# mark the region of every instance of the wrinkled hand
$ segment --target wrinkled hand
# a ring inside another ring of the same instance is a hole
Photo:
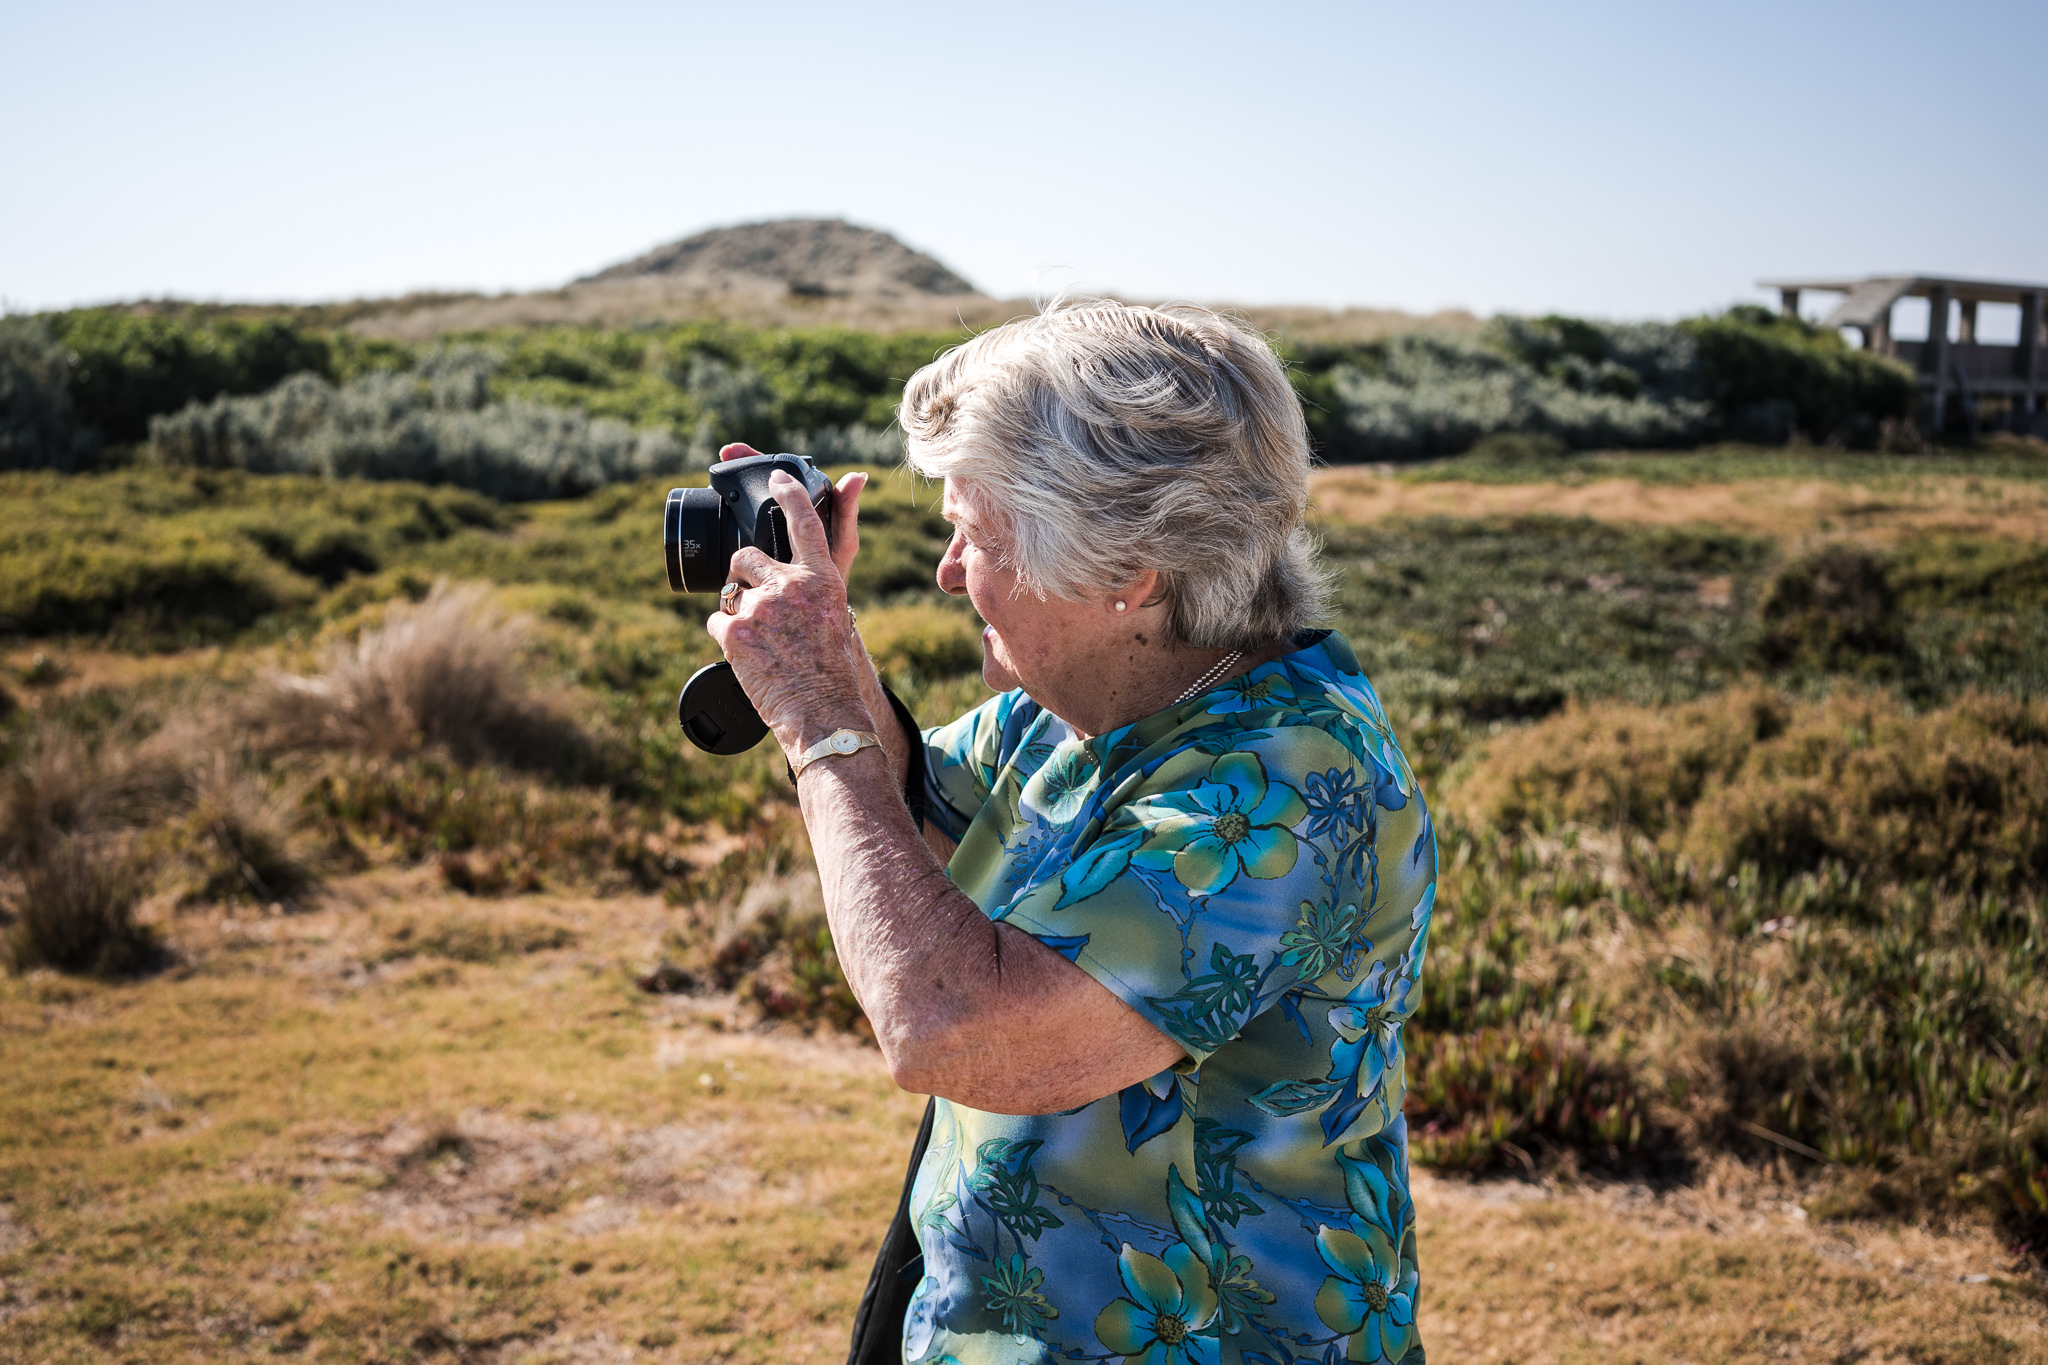
[[[794,559],[785,565],[754,546],[743,548],[733,556],[727,580],[742,585],[737,615],[714,611],[706,627],[733,667],[754,706],[791,759],[840,727],[873,730],[874,722],[862,695],[856,659],[859,648],[846,610],[846,581],[858,549],[858,498],[868,476],[857,471],[840,479],[833,503],[834,533],[831,541],[801,482],[777,472],[769,489],[786,515]],[[723,448],[721,459],[739,458],[757,453],[744,445]]]

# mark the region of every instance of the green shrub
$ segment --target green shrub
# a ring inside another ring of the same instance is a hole
[[[0,628],[33,635],[107,632],[135,643],[192,643],[234,635],[271,615],[304,609],[318,599],[320,585],[368,571],[468,529],[504,526],[509,520],[496,504],[470,493],[309,479],[160,471],[145,468],[95,476],[0,475]]]
[[[1337,619],[1377,687],[1405,710],[1424,708],[1480,721],[1547,714],[1572,697],[1621,696],[1641,701],[1687,698],[1728,684],[1748,669],[1756,622],[1747,608],[1773,548],[1764,540],[1698,528],[1633,527],[1578,519],[1531,518],[1388,520],[1365,526],[1324,528],[1330,562],[1341,572]],[[1708,580],[1727,580],[1724,596],[1702,592]]]
[[[1636,1162],[1663,1138],[1650,1124],[1649,1107],[1629,1075],[1590,1057],[1583,1042],[1567,1037],[1523,1036],[1485,1027],[1475,1032],[1427,1039],[1409,1059],[1407,1113],[1413,1151],[1420,1162],[1433,1168],[1473,1172],[1506,1167],[1533,1173],[1535,1157],[1567,1153],[1611,1167]]]
[[[1719,434],[1727,439],[1778,444],[1799,433],[1810,439],[1873,446],[1885,421],[1910,421],[1916,398],[1914,378],[1904,366],[1864,351],[1851,349],[1838,334],[1754,305],[1740,305],[1720,315],[1687,320],[1678,326],[1698,344],[1702,390],[1719,411]]]
[[[1687,396],[1610,383],[1603,373],[1548,372],[1494,346],[1420,334],[1392,338],[1362,362],[1338,366],[1328,376],[1340,421],[1323,425],[1327,456],[1334,459],[1409,460],[1464,452],[1485,435],[1513,431],[1547,433],[1578,449],[1603,446],[1653,447],[1695,444],[1711,431],[1713,412],[1709,404]]]
[[[97,456],[95,439],[75,428],[65,354],[42,319],[0,316],[0,469],[74,469],[91,465]]]
[[[922,679],[949,678],[981,667],[982,660],[981,629],[977,618],[967,611],[934,605],[916,605],[882,609],[863,616],[859,626],[861,637],[884,678],[909,670]]]
[[[1581,706],[1493,743],[1485,766],[1458,793],[1459,810],[1483,825],[1553,830],[1570,824],[1626,828],[1650,836],[1715,877],[1754,865],[1774,883],[1836,863],[1883,880],[2015,893],[2048,882],[2048,702],[1979,695],[1918,715],[1890,694],[1843,689],[1820,701],[1791,703],[1763,690],[1737,690],[1677,707]]]
[[[597,791],[548,787],[487,767],[468,767],[432,752],[397,760],[341,753],[322,763],[304,804],[307,816],[371,853],[415,863],[481,850],[527,889],[541,875],[606,889],[658,890],[683,867],[661,840],[662,816],[653,810],[616,801]],[[444,875],[460,889],[485,892],[510,888],[516,882],[463,886],[462,878],[487,872],[471,863],[452,873],[444,862]],[[530,884],[521,869],[535,872]]]
[[[764,329],[701,321],[659,330],[614,331],[565,327],[490,331],[451,338],[459,343],[483,346],[504,357],[504,366],[492,382],[496,397],[568,408],[645,427],[662,427],[686,445],[692,464],[701,467],[726,442],[744,441],[760,449],[790,449],[824,460],[883,465],[901,459],[901,438],[893,429],[895,406],[908,375],[966,334],[878,334],[839,328]]]
[[[1884,558],[1868,548],[1850,543],[1835,543],[1807,552],[1783,567],[1773,578],[1760,605],[1761,633],[1758,655],[1766,666],[1780,669],[1797,663],[1827,671],[1860,669],[1868,662],[1892,661],[1905,653],[1902,615]]]
[[[1565,441],[1553,435],[1521,432],[1497,432],[1477,440],[1468,454],[1471,461],[1507,466],[1526,466],[1555,469],[1558,462],[1570,454],[1570,447]]]
[[[338,344],[324,336],[276,319],[249,322],[230,319],[199,321],[177,316],[142,316],[120,309],[90,309],[52,315],[53,331],[69,357],[69,387],[79,421],[98,428],[109,441],[127,443],[143,440],[154,417],[223,395],[253,394],[269,390],[297,372],[332,376]]]
[[[1467,822],[1461,796],[1438,809],[1443,864],[1422,1005],[1409,1033],[1417,1159],[1464,1169],[1534,1156],[1674,1166],[1718,1152],[1825,1167],[1843,1192],[1883,1183],[1895,1213],[1985,1197],[2020,1239],[2048,1230],[2041,1175],[2048,1167],[2048,1078],[2037,1064],[2048,1044],[2048,916],[2037,873],[2009,892],[1897,880],[1885,858],[1859,874],[1837,859],[1797,872],[1796,863],[1744,862],[1725,876],[1625,825],[1561,825],[1544,835]],[[1561,718],[1540,727],[1553,749],[1577,735]],[[1608,747],[1585,755],[1585,765],[1630,761],[1633,753]],[[1644,1137],[1634,1150],[1621,1137],[1641,1118]],[[2024,794],[2036,780],[2009,767],[2007,776]],[[1866,847],[1887,834],[1880,810]],[[1709,821],[1718,804],[1711,794],[1697,809]]]
[[[1911,418],[1913,379],[1900,365],[1849,348],[1834,334],[1747,307],[1674,325],[1597,323],[1560,316],[1496,318],[1477,342],[1416,333],[1367,344],[1291,346],[1286,350],[1317,446],[1328,460],[1411,460],[1463,452],[1488,435],[1509,432],[1550,435],[1577,449],[1687,447],[1716,439],[1781,444],[1797,436],[1872,446],[1886,426]]]

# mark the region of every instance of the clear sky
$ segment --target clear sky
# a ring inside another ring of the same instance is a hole
[[[530,4],[27,3],[0,4],[0,300],[14,310],[148,296],[250,300],[347,298],[417,289],[547,287],[708,226],[784,216],[840,216],[893,231],[999,296],[1064,284],[1150,297],[1667,317],[1755,297],[1758,276],[1915,271],[2048,280],[2048,177],[2042,157],[2048,6],[2038,0],[1638,3],[1066,4]]]

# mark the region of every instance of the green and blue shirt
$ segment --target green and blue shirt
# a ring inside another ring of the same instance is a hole
[[[1022,692],[1009,692],[925,736],[929,819],[959,842],[948,875],[986,912],[1068,957],[1187,1051],[1182,1065],[1070,1112],[1016,1118],[941,1101],[910,1205],[926,1270],[905,1321],[905,1361],[986,1365],[1056,1361],[1128,1361],[1151,1365],[1326,1365],[1337,1360],[1419,1362],[1415,1218],[1409,1194],[1401,1029],[1415,1004],[1436,882],[1433,825],[1376,694],[1341,635],[1305,636],[1292,653],[1136,723],[1084,741]]]

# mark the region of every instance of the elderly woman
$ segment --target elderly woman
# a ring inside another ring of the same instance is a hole
[[[898,1084],[937,1099],[908,1204],[923,1262],[902,1328],[904,1361],[1420,1362],[1414,1212],[1408,1193],[1401,1025],[1415,1004],[1437,868],[1432,825],[1376,695],[1342,637],[1314,627],[1326,589],[1305,523],[1309,453],[1299,405],[1264,339],[1218,313],[1100,302],[1058,307],[978,336],[912,377],[900,411],[912,468],[944,482],[943,511],[955,530],[936,575],[942,591],[967,597],[984,621],[984,679],[999,695],[951,724],[917,733],[900,722],[849,622],[844,583],[857,548],[858,473],[841,481],[832,544],[796,482],[777,476],[797,555],[783,565],[750,548],[732,560],[733,593],[709,625],[794,769],[841,963]]]

